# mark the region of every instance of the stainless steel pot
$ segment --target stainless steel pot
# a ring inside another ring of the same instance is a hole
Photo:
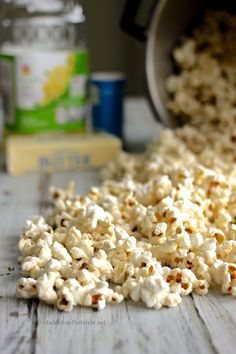
[[[215,0],[156,0],[151,4],[145,25],[141,25],[137,23],[136,18],[141,6],[145,0],[128,0],[122,17],[121,24],[122,29],[137,39],[146,42],[146,77],[150,100],[152,106],[156,115],[157,119],[167,126],[174,127],[179,125],[178,119],[171,114],[166,108],[167,94],[165,87],[166,78],[174,71],[173,61],[171,55],[174,45],[178,42],[180,35],[192,26],[202,14],[205,8],[225,9],[231,12],[236,10],[236,0],[230,0],[225,1]]]

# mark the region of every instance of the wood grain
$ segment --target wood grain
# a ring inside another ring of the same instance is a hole
[[[21,231],[26,219],[35,214],[39,214],[40,210],[39,202],[41,198],[41,192],[38,188],[40,184],[41,178],[35,175],[22,176],[17,178],[10,177],[4,174],[0,174],[0,196],[1,218],[1,225],[0,240],[1,244],[0,251],[0,347],[0,353],[29,353],[34,352],[35,322],[37,307],[37,302],[18,300],[15,296],[15,287],[19,274],[17,261],[18,255],[17,244]]]
[[[236,354],[236,337],[235,333],[236,327],[236,302],[235,298],[231,296],[223,295],[217,291],[210,291],[208,295],[204,297],[193,295],[195,305],[198,312],[199,316],[203,321],[211,339],[212,345],[217,353]]]

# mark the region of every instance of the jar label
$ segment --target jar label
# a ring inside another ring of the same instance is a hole
[[[3,98],[3,106],[6,125],[11,127],[20,132],[32,132],[41,130],[62,129],[85,129],[85,122],[87,91],[88,65],[88,51],[68,52],[62,52],[53,52],[35,53],[12,55],[0,54],[0,93]]]

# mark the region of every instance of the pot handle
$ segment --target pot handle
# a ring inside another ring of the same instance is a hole
[[[140,41],[145,42],[147,38],[147,36],[146,32],[149,27],[149,25],[154,7],[159,0],[153,0],[152,4],[150,6],[149,12],[145,25],[141,25],[137,23],[136,22],[136,17],[140,8],[141,4],[144,0],[127,0],[122,16],[121,20],[120,25],[122,29],[133,37],[139,40]]]

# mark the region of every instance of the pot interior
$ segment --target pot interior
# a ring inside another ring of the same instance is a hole
[[[166,79],[176,70],[172,58],[172,52],[174,47],[178,44],[181,34],[191,32],[191,29],[199,23],[206,9],[219,9],[228,11],[232,13],[236,13],[236,0],[230,0],[225,1],[215,0],[163,0],[158,3],[153,16],[148,38],[146,64],[147,80],[152,106],[159,119],[167,126],[174,127],[181,125],[181,122],[166,109],[166,104],[168,97],[165,86]]]

